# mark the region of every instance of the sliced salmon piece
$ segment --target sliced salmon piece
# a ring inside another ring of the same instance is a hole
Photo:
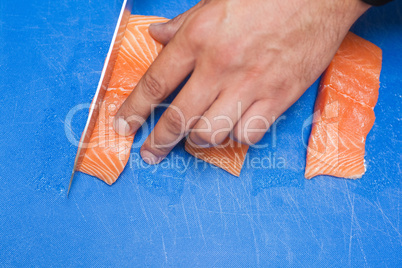
[[[305,177],[310,179],[318,175],[326,175],[354,179],[361,178],[365,171],[364,158],[366,137],[375,122],[374,107],[378,99],[379,87],[379,80],[382,62],[382,52],[380,48],[368,41],[350,32],[345,38],[321,80],[314,110],[313,125],[308,144]]]
[[[222,144],[215,147],[201,147],[191,143],[188,139],[185,144],[185,150],[189,153],[195,157],[219,167],[236,176],[239,176],[247,153],[249,146],[244,144],[239,143],[227,137],[222,143]]]
[[[168,19],[152,16],[141,16],[131,15],[119,52],[108,88],[101,106],[99,116],[90,140],[90,148],[86,149],[82,162],[78,164],[77,170],[99,178],[110,185],[116,181],[127,163],[135,134],[127,137],[120,136],[113,130],[113,119],[116,112],[135,87],[148,68],[155,59],[162,48],[162,45],[154,40],[148,33],[148,25],[154,23],[166,22]]]

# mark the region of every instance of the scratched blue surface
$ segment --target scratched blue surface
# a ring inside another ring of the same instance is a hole
[[[317,87],[316,82],[276,125],[276,140],[273,130],[263,138],[270,145],[262,149],[251,149],[240,178],[233,177],[221,170],[197,162],[188,155],[180,143],[163,165],[149,168],[138,157],[138,146],[133,148],[130,163],[118,181],[111,187],[90,176],[78,173],[69,199],[64,198],[76,150],[65,134],[64,123],[70,110],[77,105],[90,102],[97,84],[122,1],[105,0],[83,1],[1,0],[0,7],[0,266],[145,266],[220,266],[224,265],[279,266],[338,266],[397,267],[402,265],[401,209],[402,115],[401,111],[402,43],[402,1],[396,1],[384,7],[372,9],[357,22],[352,31],[380,46],[384,57],[379,101],[375,109],[377,120],[367,139],[367,172],[362,179],[355,181],[321,177],[308,181],[303,178],[306,151],[304,146],[310,129],[304,123],[312,113]],[[196,1],[156,1],[135,1],[134,13],[173,17],[191,7]],[[72,119],[72,130],[78,135],[86,124],[86,110],[80,110]],[[141,144],[149,128],[135,140],[137,145]],[[264,164],[250,164],[259,157],[265,157]]]

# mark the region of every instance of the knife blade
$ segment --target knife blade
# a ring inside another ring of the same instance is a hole
[[[107,90],[114,67],[117,57],[131,13],[133,2],[133,0],[124,0],[110,46],[104,64],[99,82],[91,106],[90,106],[88,118],[83,132],[80,139],[69,184],[67,192],[67,199],[71,188],[77,166],[82,160],[86,150],[88,148],[90,139],[99,115],[99,110],[105,94]]]

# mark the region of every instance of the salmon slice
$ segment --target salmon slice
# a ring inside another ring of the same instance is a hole
[[[378,99],[379,87],[379,82],[382,60],[382,52],[380,48],[368,41],[354,34],[349,32],[340,47],[323,76],[320,83],[319,90],[315,105],[312,130],[309,138],[305,174],[305,178],[310,179],[318,175],[326,175],[354,179],[361,178],[365,171],[364,158],[366,137],[375,122],[374,107]]]
[[[191,143],[188,139],[185,144],[185,150],[189,153],[195,157],[219,167],[236,176],[239,176],[248,150],[249,146],[244,144],[239,143],[227,137],[222,144],[215,147],[203,148]]]
[[[113,119],[119,108],[132,91],[162,49],[162,45],[154,40],[148,33],[148,25],[154,23],[166,22],[168,19],[152,16],[143,16],[131,15],[117,58],[110,82],[102,104],[100,109],[99,116],[90,140],[90,146],[86,150],[82,162],[78,164],[77,170],[96,177],[110,185],[114,183],[126,166],[135,134],[127,137],[120,136],[113,130]]]

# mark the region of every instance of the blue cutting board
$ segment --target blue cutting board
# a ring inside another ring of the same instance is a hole
[[[181,142],[161,165],[149,168],[138,156],[139,147],[150,130],[145,128],[136,138],[131,160],[119,180],[111,187],[99,180],[84,174],[77,174],[69,200],[65,198],[70,174],[77,148],[69,140],[78,138],[86,123],[87,109],[82,109],[93,97],[122,2],[110,0],[85,1],[79,0],[44,1],[40,0],[2,0],[0,4],[0,223],[0,266],[182,266],[186,267],[234,265],[243,266],[369,266],[394,267],[402,265],[401,207],[402,117],[401,111],[402,43],[402,1],[396,1],[383,7],[370,9],[353,27],[354,32],[383,48],[380,96],[375,111],[377,119],[367,139],[367,172],[362,179],[354,181],[321,176],[309,181],[303,178],[306,151],[305,146],[310,130],[308,119],[312,112],[318,84],[314,84],[287,112],[276,128],[276,140],[272,130],[264,136],[267,148],[249,150],[247,163],[238,179],[210,165],[195,161],[185,152]],[[197,1],[156,1],[135,1],[133,13],[173,17],[194,5]],[[73,135],[66,135],[64,122],[69,120],[68,115],[74,106],[79,111],[71,118]],[[263,158],[263,163],[252,166],[252,159]]]

